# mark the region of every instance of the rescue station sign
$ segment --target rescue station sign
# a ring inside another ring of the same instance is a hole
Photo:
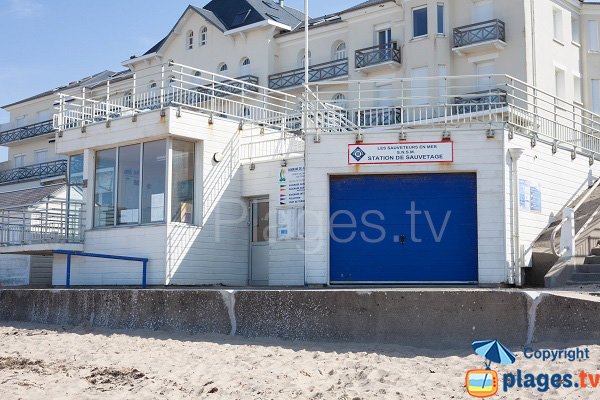
[[[441,142],[419,142],[385,143],[353,144],[348,144],[348,161],[349,165],[364,164],[399,164],[422,163],[450,163],[454,161],[454,153],[453,142],[449,141],[443,141]]]

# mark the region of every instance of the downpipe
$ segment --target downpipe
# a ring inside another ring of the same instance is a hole
[[[511,158],[511,200],[513,212],[512,215],[512,261],[512,267],[508,279],[508,283],[519,287],[523,286],[521,269],[520,242],[519,217],[519,204],[518,181],[518,161],[525,151],[521,148],[510,148],[508,151]]]

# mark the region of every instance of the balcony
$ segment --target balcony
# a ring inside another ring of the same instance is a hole
[[[315,82],[348,76],[348,59],[340,59],[342,60],[337,60],[310,66],[309,69],[309,82]],[[303,85],[305,82],[305,68],[300,68],[295,70],[287,71],[282,73],[270,75],[269,78],[269,88],[271,89],[278,90]]]
[[[455,28],[453,33],[454,41],[453,51],[460,55],[484,51],[495,51],[504,49],[506,46],[506,34],[505,23],[497,18],[493,20],[477,23]]]
[[[385,66],[400,66],[402,61],[401,58],[401,51],[398,47],[397,42],[392,42],[392,43],[380,45],[358,50],[355,53],[355,66],[357,70],[371,69],[376,67]]]
[[[2,171],[0,171],[0,185],[23,182],[39,179],[61,176],[66,176],[67,168],[67,160],[60,160],[38,164]]]
[[[12,129],[0,132],[0,145],[7,145],[5,144],[36,137],[48,134],[54,132],[53,122],[54,121],[51,120]]]
[[[259,78],[252,75],[245,75],[247,76],[238,77],[233,79],[221,81],[219,84],[212,85],[205,85],[198,88],[198,92],[210,95],[214,94],[217,97],[224,97],[232,94],[237,95],[246,92],[258,92],[257,86],[259,82]]]
[[[21,206],[7,207],[0,209],[0,253],[40,253],[49,252],[58,249],[82,250],[85,228],[84,221],[85,209],[81,201],[74,201],[68,202],[54,198],[49,198],[33,204]]]
[[[402,123],[402,109],[399,107],[390,106],[388,107],[382,107],[363,109],[356,112],[356,124],[364,128],[383,126],[388,126],[400,124]]]

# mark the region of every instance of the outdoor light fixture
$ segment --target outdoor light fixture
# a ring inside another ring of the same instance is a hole
[[[405,141],[407,140],[407,136],[406,132],[401,132],[399,135],[399,141]]]
[[[254,171],[256,167],[255,164],[256,163],[251,163],[250,166],[250,170],[253,171]]]
[[[316,134],[313,139],[313,142],[316,143],[320,143],[321,141],[320,136],[317,134]]]
[[[177,118],[181,118],[181,107],[178,107],[176,112],[176,116]]]
[[[509,141],[510,139],[511,141],[514,137],[514,127],[513,125],[509,125],[508,134]]]
[[[556,154],[557,153],[558,145],[558,141],[556,140],[555,139],[552,145],[552,154]]]
[[[449,140],[451,139],[451,135],[449,131],[445,130],[444,130],[442,134],[442,140]]]
[[[363,141],[363,136],[361,132],[358,132],[355,137],[355,142],[358,143],[362,143]]]
[[[287,167],[287,160],[283,159],[281,162],[281,167]]]
[[[577,148],[574,148],[571,153],[571,159],[574,160],[576,159],[576,154],[577,156],[576,149]]]
[[[531,146],[532,148],[536,146],[537,142],[537,135],[535,134],[534,133],[531,137]]]
[[[138,117],[137,114],[138,113],[134,113],[132,117],[132,122],[135,122],[133,123],[137,122]]]
[[[87,127],[84,123],[81,127],[81,133],[86,133]]]
[[[594,154],[591,154],[589,158],[589,165],[591,166],[593,165],[595,161]]]
[[[240,121],[238,126],[238,130],[241,131],[243,130],[243,121]]]
[[[215,152],[217,153],[214,153],[213,158],[214,162],[219,163],[224,159],[223,154],[219,152]]]
[[[488,129],[486,132],[486,136],[488,139],[492,139],[495,138],[495,131],[492,129]]]
[[[208,120],[208,125],[210,125],[208,126],[213,125],[214,121],[213,123],[213,117],[212,113],[211,113]]]
[[[260,131],[260,135],[264,135],[265,134],[265,130],[264,127],[261,127]]]

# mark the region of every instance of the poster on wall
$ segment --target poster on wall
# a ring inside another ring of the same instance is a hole
[[[277,210],[277,240],[282,241],[300,239],[304,238],[304,209],[299,207],[294,208],[281,208]]]
[[[305,177],[305,170],[304,166],[300,166],[296,167],[283,167],[280,169],[279,180],[279,205],[304,205],[305,189],[304,181]]]
[[[538,184],[523,179],[519,179],[519,208],[524,211],[535,212],[541,212],[542,210],[541,186]]]

